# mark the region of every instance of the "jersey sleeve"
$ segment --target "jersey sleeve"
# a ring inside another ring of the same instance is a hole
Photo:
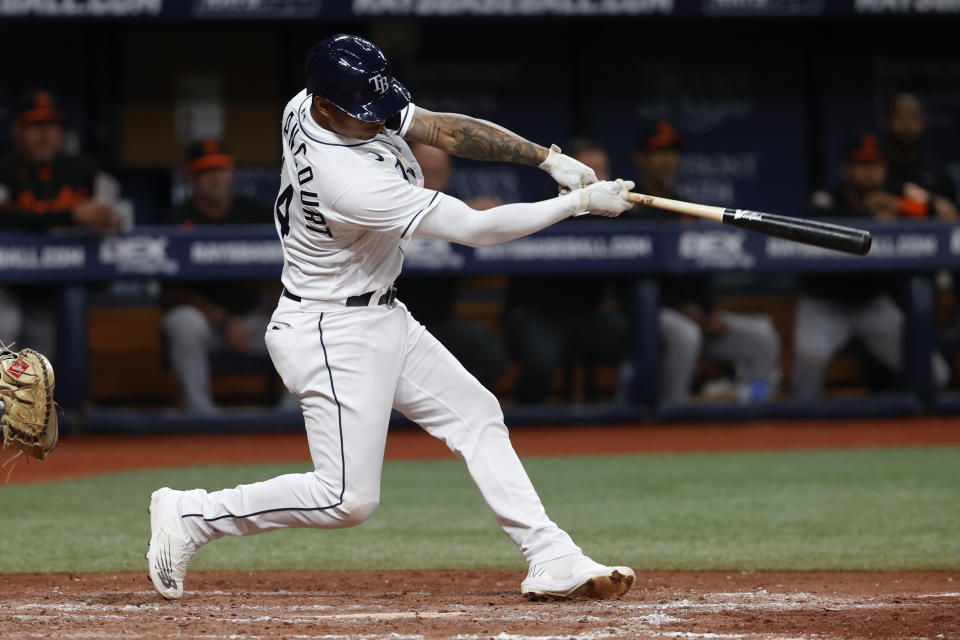
[[[411,101],[409,104],[385,122],[385,128],[392,130],[401,138],[405,136],[413,120],[416,107]]]
[[[337,198],[332,207],[335,212],[346,221],[364,229],[387,232],[400,238],[409,238],[426,213],[433,209],[443,197],[439,192],[415,186],[392,171],[375,171],[366,179],[356,182]],[[394,174],[395,179],[381,179],[389,177],[390,172]]]

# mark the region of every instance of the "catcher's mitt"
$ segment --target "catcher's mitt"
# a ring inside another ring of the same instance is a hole
[[[41,461],[53,450],[58,438],[58,421],[53,397],[55,381],[53,369],[47,357],[27,347],[16,353],[0,343],[0,398],[5,406],[0,422],[3,446],[19,450],[18,456],[24,453]]]

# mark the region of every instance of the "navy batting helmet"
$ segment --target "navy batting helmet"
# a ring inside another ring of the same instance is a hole
[[[388,119],[408,104],[410,100],[410,92],[393,78],[391,66],[383,52],[369,40],[353,35],[339,34],[328,37],[311,49],[305,62],[306,86],[309,93],[323,97],[346,113],[364,122],[374,122]]]

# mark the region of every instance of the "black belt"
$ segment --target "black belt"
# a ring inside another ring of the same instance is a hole
[[[374,292],[372,291],[362,294],[349,297],[346,301],[346,306],[351,307],[361,307],[370,306],[369,304]],[[396,287],[391,286],[380,298],[377,305],[391,305],[396,299]],[[284,288],[281,294],[285,297],[296,302],[301,302],[302,298],[290,292]]]

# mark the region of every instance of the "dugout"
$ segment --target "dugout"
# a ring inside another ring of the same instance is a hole
[[[935,15],[909,7],[901,14],[881,3],[768,3],[754,9],[722,2],[555,3],[540,12],[521,3],[504,3],[484,14],[493,3],[337,3],[283,2],[254,6],[156,1],[152,3],[111,3],[113,15],[91,2],[31,9],[5,3],[0,21],[0,51],[7,62],[0,87],[0,149],[9,149],[9,106],[17,92],[34,85],[52,85],[63,98],[71,144],[96,158],[133,202],[135,227],[149,227],[184,191],[182,150],[192,136],[216,134],[229,142],[237,161],[239,188],[269,201],[275,198],[279,143],[276,115],[301,82],[302,55],[321,35],[339,31],[356,32],[380,43],[420,105],[490,118],[540,143],[563,142],[576,135],[592,135],[608,150],[614,175],[632,176],[632,142],[642,122],[669,116],[684,133],[688,153],[676,184],[694,200],[800,216],[811,192],[836,181],[844,148],[852,132],[880,128],[886,98],[896,91],[911,90],[925,102],[928,150],[957,182],[960,178],[957,77],[960,59],[951,44],[958,18],[941,2]],[[152,323],[156,323],[150,277],[84,287],[87,329],[71,333],[89,346],[89,359],[65,363],[92,382],[72,399],[74,408],[129,405],[156,408],[169,400],[172,385]],[[568,362],[556,374],[548,407],[517,408],[517,417],[554,419],[568,415],[651,416],[656,403],[629,410],[610,405],[619,384],[617,368]],[[732,269],[721,285],[723,302],[733,308],[771,313],[784,345],[783,369],[789,366],[790,317],[797,283],[791,274]],[[458,191],[466,196],[494,189],[505,202],[542,198],[551,186],[544,174],[527,168],[454,161]],[[497,329],[506,274],[473,274],[457,303],[459,313]],[[852,400],[831,410],[856,411],[869,389],[860,358],[850,352],[833,365],[830,380],[836,396]],[[950,395],[920,396],[897,380],[872,411],[950,410]],[[934,301],[923,308],[931,338],[952,346],[949,329],[954,323],[955,295],[947,285],[929,289]],[[787,414],[806,410],[785,402],[766,412],[733,404],[706,403],[680,413],[707,417]],[[269,392],[269,377],[253,370],[221,385],[245,395]],[[138,367],[141,390],[102,382],[117,366]],[[951,237],[947,231],[942,257],[916,273],[950,272]],[[571,411],[567,403],[581,404],[593,395],[605,404]],[[509,399],[512,372],[499,381],[498,391]]]

